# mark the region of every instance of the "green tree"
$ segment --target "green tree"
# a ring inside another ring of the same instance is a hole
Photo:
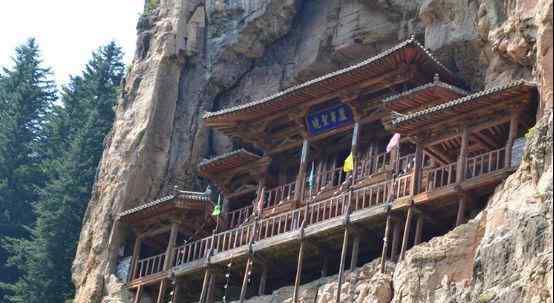
[[[45,176],[41,167],[46,155],[43,148],[46,140],[45,119],[51,112],[57,94],[54,82],[51,79],[51,73],[48,68],[44,68],[40,56],[39,47],[34,39],[30,39],[16,49],[11,68],[3,68],[0,72],[0,238],[7,237],[24,237],[29,235],[25,227],[34,221],[33,204],[38,198],[37,188],[41,187],[45,182]],[[5,267],[7,252],[0,247],[0,282],[11,282],[16,275],[18,271]],[[0,296],[4,295],[0,289]]]
[[[37,218],[36,223],[32,228],[30,239],[9,239],[6,244],[11,254],[8,263],[15,266],[23,273],[16,282],[6,286],[11,293],[7,298],[9,302],[44,303],[63,302],[72,296],[74,292],[71,280],[71,267],[79,237],[82,220],[95,178],[97,167],[103,151],[103,141],[112,126],[114,115],[113,109],[118,95],[118,88],[124,73],[124,66],[122,62],[122,52],[119,46],[112,42],[94,52],[92,58],[86,66],[82,76],[72,77],[69,84],[63,89],[61,106],[55,108],[47,128],[49,136],[46,151],[50,158],[42,165],[49,178],[46,186],[41,189],[40,196],[35,208]]]

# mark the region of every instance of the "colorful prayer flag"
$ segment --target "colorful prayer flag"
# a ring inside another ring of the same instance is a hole
[[[349,172],[353,171],[353,167],[354,165],[353,160],[353,156],[352,151],[346,159],[345,159],[343,167],[343,171],[348,173]]]
[[[218,198],[218,202],[217,204],[214,208],[212,214],[212,216],[219,216],[221,213],[222,208],[221,205],[221,196],[220,194]]]

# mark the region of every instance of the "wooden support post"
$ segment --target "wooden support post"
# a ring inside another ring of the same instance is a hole
[[[465,223],[465,215],[466,201],[466,197],[460,197],[458,204],[458,208],[456,222],[456,227],[464,223]]]
[[[465,174],[466,168],[465,170],[469,139],[469,130],[467,125],[464,125],[461,131],[461,142],[460,153],[458,158],[457,171],[456,181],[458,184],[464,181],[465,179]]]
[[[213,273],[211,273],[209,283],[208,285],[208,289],[206,297],[206,303],[214,303],[215,301],[215,274]]]
[[[177,280],[176,280],[173,294],[171,302],[173,303],[177,303],[182,302],[183,298],[183,286],[181,282]]]
[[[413,215],[413,211],[414,205],[411,205],[408,209],[405,225],[404,233],[403,238],[401,250],[400,259],[402,260],[404,259],[408,244],[410,231],[411,227],[411,223]]]
[[[128,279],[129,282],[133,280],[137,275],[138,266],[138,262],[140,257],[143,236],[139,234],[136,237],[133,248],[133,253],[131,261],[131,269],[129,274]]]
[[[401,229],[401,223],[399,222],[395,222],[394,224],[393,233],[392,246],[391,255],[391,259],[396,261],[398,256],[399,250],[400,241]]]
[[[170,269],[173,265],[174,259],[176,254],[175,253],[175,247],[178,234],[178,222],[172,222],[171,225],[170,235],[165,255],[164,271],[166,271]]]
[[[351,182],[352,185],[356,179],[357,170],[358,156],[358,144],[359,140],[360,124],[357,120],[354,125],[353,132],[351,151],[353,158],[352,184]]]
[[[204,275],[201,292],[200,298],[198,302],[201,303],[205,303],[207,295],[209,284],[211,273],[211,272],[210,268],[206,268]]]
[[[383,239],[383,246],[381,260],[381,273],[385,273],[386,269],[386,259],[389,243],[389,237],[391,221],[391,217],[390,210],[387,214],[386,224],[385,229],[385,231]]]
[[[359,253],[360,239],[360,235],[356,233],[353,239],[352,253],[351,260],[350,269],[351,271],[357,268],[358,262]]]
[[[268,272],[268,266],[266,265],[264,265],[260,279],[258,293],[259,296],[261,296],[265,295],[265,291],[266,287]]]
[[[507,143],[506,142],[505,163],[505,168],[510,168],[511,166],[512,152],[513,144],[517,136],[518,130],[519,115],[519,111],[515,109],[514,109],[511,114],[510,121],[510,125]]]
[[[414,161],[414,166],[412,178],[412,187],[411,192],[412,196],[416,195],[420,192],[421,178],[421,172],[423,156],[423,145],[422,140],[418,139],[416,139],[416,147]]]
[[[242,303],[244,302],[246,294],[248,283],[249,278],[249,274],[251,270],[253,261],[251,257],[249,257],[246,264],[245,269],[242,285],[241,287],[240,298],[239,302]]]
[[[142,299],[143,289],[143,285],[139,285],[136,291],[134,301],[132,302],[136,303],[140,303]]]
[[[342,249],[340,263],[339,267],[338,280],[337,286],[336,303],[340,303],[341,292],[342,282],[345,264],[348,245],[349,235],[349,229],[347,225],[344,232]]]
[[[164,303],[165,295],[167,288],[168,279],[162,279],[160,283],[159,291],[158,292],[157,303]]]
[[[302,147],[302,152],[300,162],[299,169],[296,181],[295,189],[295,193],[294,197],[296,201],[300,201],[303,199],[305,178],[306,178],[307,161],[309,154],[309,141],[306,139],[304,139]]]
[[[416,227],[415,239],[414,240],[415,245],[417,245],[421,243],[422,241],[422,236],[424,220],[424,216],[420,214],[419,214],[417,218]]]
[[[301,279],[303,263],[304,245],[304,240],[301,238],[298,257],[297,268],[297,269],[294,288],[293,295],[293,303],[297,303],[298,301],[299,290]]]
[[[323,258],[321,273],[321,278],[327,277],[328,274],[329,258],[326,254]]]

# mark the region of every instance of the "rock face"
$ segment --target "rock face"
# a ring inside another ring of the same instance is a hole
[[[118,249],[125,237],[125,230],[114,222],[116,213],[156,198],[175,185],[188,189],[200,189],[204,185],[195,172],[196,163],[203,158],[230,150],[234,143],[206,129],[200,124],[202,112],[258,99],[298,82],[318,76],[370,56],[414,34],[436,53],[449,68],[457,72],[475,89],[519,78],[534,80],[539,84],[540,96],[537,126],[530,132],[525,160],[519,170],[498,188],[485,210],[473,220],[442,237],[436,238],[409,251],[406,260],[398,265],[392,277],[372,275],[372,264],[365,266],[356,276],[367,275],[345,288],[353,302],[552,302],[552,149],[552,71],[553,0],[191,0],[160,0],[157,8],[139,20],[136,57],[124,84],[113,129],[105,143],[105,149],[93,195],[86,213],[73,269],[73,278],[77,291],[75,302],[129,302],[128,295],[113,274]],[[318,303],[332,301],[333,283],[315,282],[303,290],[304,301],[313,301],[315,290]],[[290,298],[286,289],[269,296],[268,302],[283,302]]]

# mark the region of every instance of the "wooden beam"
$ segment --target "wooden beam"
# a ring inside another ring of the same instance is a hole
[[[499,146],[500,145],[495,139],[488,136],[482,133],[480,132],[482,131],[479,131],[472,134],[477,137],[482,141],[485,142],[489,147],[490,145],[490,149],[497,149]]]
[[[199,301],[199,303],[205,303],[206,301],[206,300],[208,289],[211,274],[211,270],[208,266],[205,271],[202,286],[201,293]]]
[[[302,147],[302,151],[300,163],[299,170],[296,181],[295,192],[295,197],[294,197],[296,201],[300,201],[303,197],[304,179],[305,181],[307,166],[307,161],[309,154],[309,141],[306,139],[304,139]]]
[[[337,290],[336,299],[335,303],[340,303],[342,282],[343,278],[344,270],[346,259],[346,255],[348,246],[349,234],[349,230],[348,226],[345,226],[345,230],[344,231],[342,249],[338,275]]]
[[[458,159],[457,170],[456,183],[459,184],[465,180],[465,170],[467,155],[468,146],[469,140],[469,136],[470,132],[468,126],[464,125],[461,130],[461,144],[460,151]]]
[[[418,215],[416,225],[416,230],[414,242],[414,245],[419,245],[422,241],[422,235],[423,229],[424,219],[423,215]]]
[[[131,262],[131,270],[129,271],[128,282],[132,281],[137,275],[138,266],[138,262],[140,257],[142,242],[143,238],[142,235],[137,235],[136,239],[135,240],[133,248],[133,252]]]
[[[401,229],[401,223],[402,222],[398,221],[394,223],[393,232],[392,247],[391,254],[391,258],[392,260],[396,260],[399,252],[400,239]]]
[[[408,209],[406,220],[401,250],[400,259],[402,260],[404,259],[408,244],[410,231],[411,227],[411,223],[413,215],[413,211],[414,205],[412,204]]]
[[[294,287],[293,296],[293,301],[294,303],[298,303],[299,288],[300,286],[302,271],[303,264],[304,248],[304,243],[303,236],[301,236],[300,244],[297,263],[297,268]]]
[[[360,124],[357,120],[354,125],[353,132],[351,148],[351,152],[353,156],[353,163],[352,180],[355,180],[356,176],[357,165],[358,157],[358,145],[360,128]]]
[[[466,197],[460,197],[459,201],[458,202],[458,206],[456,222],[456,227],[464,223],[465,223],[465,215],[466,201]]]
[[[258,292],[258,296],[262,296],[265,295],[265,291],[266,287],[268,272],[268,266],[265,264],[264,263],[260,279]]]
[[[136,291],[134,301],[132,302],[136,303],[140,303],[142,300],[143,289],[143,285],[139,285]]]
[[[434,157],[436,161],[437,161],[443,165],[446,165],[452,162],[452,161],[448,155],[443,153],[434,146],[426,146],[427,152],[430,156]]]
[[[381,273],[385,273],[386,269],[386,257],[388,249],[389,243],[389,239],[391,220],[391,216],[390,209],[387,213],[386,225],[385,226],[385,231],[383,239],[383,246],[381,258]]]
[[[170,231],[170,235],[165,255],[164,267],[164,271],[168,270],[172,267],[175,257],[175,247],[178,234],[178,222],[172,222],[171,225]]]
[[[518,131],[519,115],[519,111],[514,109],[511,114],[510,118],[510,122],[508,138],[506,145],[505,162],[505,167],[507,168],[511,167],[511,163],[512,153],[513,144],[517,136]]]
[[[168,279],[165,279],[165,278],[161,280],[156,303],[164,303],[165,295],[167,288]]]
[[[360,236],[359,234],[355,234],[353,240],[352,253],[350,266],[350,270],[352,271],[357,268],[358,262],[359,252],[360,240]]]
[[[214,272],[212,272],[210,276],[209,284],[208,285],[208,289],[206,297],[206,303],[214,303],[215,301],[215,277],[216,277]]]
[[[247,260],[244,273],[241,289],[239,302],[242,303],[244,302],[248,285],[248,283],[249,277],[253,262],[251,257],[250,256]],[[202,303],[204,302],[199,302]]]
[[[423,155],[423,148],[424,150],[423,144],[421,140],[417,140],[416,145],[416,149],[414,158],[414,162],[415,164],[413,170],[412,184],[411,195],[414,196],[420,192],[421,182],[422,165]]]

